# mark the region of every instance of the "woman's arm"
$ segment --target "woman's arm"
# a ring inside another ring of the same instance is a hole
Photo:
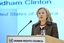
[[[32,26],[32,30],[31,35],[34,35],[34,23]]]
[[[58,38],[59,38],[58,34],[58,30],[57,25],[56,23],[53,23],[53,25],[52,29],[53,27],[52,32],[52,36]]]

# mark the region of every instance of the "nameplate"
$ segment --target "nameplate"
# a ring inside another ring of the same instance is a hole
[[[9,35],[8,34],[6,43],[45,43],[45,36],[15,36]]]

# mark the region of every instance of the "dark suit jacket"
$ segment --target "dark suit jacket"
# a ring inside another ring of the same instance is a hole
[[[46,22],[46,26],[44,27],[45,31],[46,36],[47,35],[51,35],[50,36],[58,38],[58,35],[57,24],[52,22]],[[40,22],[33,24],[32,27],[32,35],[36,35],[39,34],[40,35],[41,34],[40,27]]]

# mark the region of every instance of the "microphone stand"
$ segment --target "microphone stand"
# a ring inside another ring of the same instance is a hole
[[[22,30],[33,21],[30,21],[26,26],[19,31],[18,36]]]

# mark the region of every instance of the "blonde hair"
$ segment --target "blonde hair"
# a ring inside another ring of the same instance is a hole
[[[48,21],[52,22],[52,19],[51,14],[48,9],[47,9],[43,7],[42,7],[37,10],[37,15],[38,17],[38,12],[40,9],[44,9],[46,11],[46,15],[47,15],[46,21]]]

